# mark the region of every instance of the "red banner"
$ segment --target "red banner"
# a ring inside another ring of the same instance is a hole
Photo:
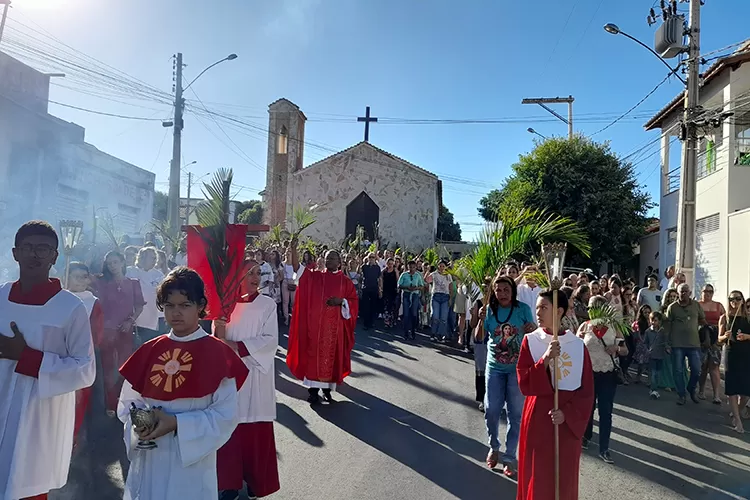
[[[217,291],[217,283],[207,253],[211,248],[215,252],[219,252],[223,242],[211,241],[211,235],[207,229],[196,225],[187,227],[187,254],[188,266],[196,271],[201,277],[205,284],[205,290],[208,302],[206,320],[213,320],[223,318],[229,319],[240,294],[239,284],[244,283],[244,277],[239,280],[239,276],[244,270],[244,257],[247,225],[237,224],[228,224],[226,230],[226,240],[228,257],[224,263],[221,292]]]

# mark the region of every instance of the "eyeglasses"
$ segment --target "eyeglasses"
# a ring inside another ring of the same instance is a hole
[[[736,297],[729,297],[729,302],[742,302],[743,300],[743,298],[735,296]]]
[[[30,244],[24,244],[17,248],[21,253],[28,256],[33,254],[37,257],[43,259],[49,258],[56,250],[55,248],[49,245],[43,244],[32,245]]]

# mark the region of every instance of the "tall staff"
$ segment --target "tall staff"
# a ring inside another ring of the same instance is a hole
[[[553,341],[558,341],[560,323],[557,312],[558,306],[558,293],[562,283],[563,267],[565,255],[567,248],[567,243],[552,243],[543,245],[542,251],[546,265],[546,273],[550,287],[553,291]],[[555,500],[559,500],[560,496],[560,456],[559,433],[559,425],[554,424],[554,457],[555,479]],[[554,389],[554,394],[553,411],[559,410],[559,392],[558,388],[560,376],[560,368],[557,358],[554,361],[554,369],[551,377]]]

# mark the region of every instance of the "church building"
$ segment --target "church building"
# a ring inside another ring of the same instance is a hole
[[[302,233],[320,244],[338,245],[345,239],[355,234],[358,226],[362,226],[369,241],[376,240],[418,252],[435,244],[438,216],[442,198],[442,185],[437,176],[401,158],[364,141],[303,168],[306,118],[298,106],[286,99],[280,99],[269,106],[269,132],[266,187],[263,194],[265,224],[288,226],[285,221],[291,221],[294,207],[315,206],[316,223]]]

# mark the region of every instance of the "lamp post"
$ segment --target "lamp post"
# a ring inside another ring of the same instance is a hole
[[[607,32],[614,35],[621,35],[635,42],[649,51],[663,63],[669,69],[671,74],[674,74],[685,86],[687,83],[681,76],[676,73],[680,66],[674,68],[652,48],[638,39],[621,30],[615,23],[608,23],[602,28]]]
[[[560,321],[558,317],[558,293],[563,281],[563,273],[564,261],[567,248],[567,243],[552,243],[543,245],[542,251],[546,266],[546,271],[550,287],[553,291],[553,341],[558,341],[558,336],[560,328]],[[555,499],[559,500],[560,466],[559,426],[555,424],[554,429],[555,471]],[[553,381],[554,389],[554,403],[553,408],[555,411],[559,409],[559,392],[558,387],[560,379],[560,369],[559,360],[555,358],[553,372],[551,377]]]
[[[81,236],[83,228],[83,222],[78,220],[61,220],[60,224],[65,262],[64,285],[67,289],[69,277],[69,269],[73,250]]]
[[[183,117],[185,101],[182,94],[210,69],[225,61],[231,61],[237,58],[237,54],[233,53],[207,67],[196,76],[185,88],[182,83],[183,75],[183,53],[177,53],[175,59],[175,85],[174,118],[172,122],[163,122],[164,127],[173,126],[173,152],[170,167],[168,203],[168,215],[169,229],[173,236],[177,237],[180,227],[179,207],[180,203],[180,181],[181,159],[181,145],[182,131],[184,127]]]
[[[1,42],[6,22],[9,9],[11,4],[11,0],[0,0],[0,5],[4,5],[2,17],[0,20],[0,40]]]
[[[537,135],[543,139],[548,139],[548,137],[538,132],[534,129],[530,127],[527,130],[529,133]]]

